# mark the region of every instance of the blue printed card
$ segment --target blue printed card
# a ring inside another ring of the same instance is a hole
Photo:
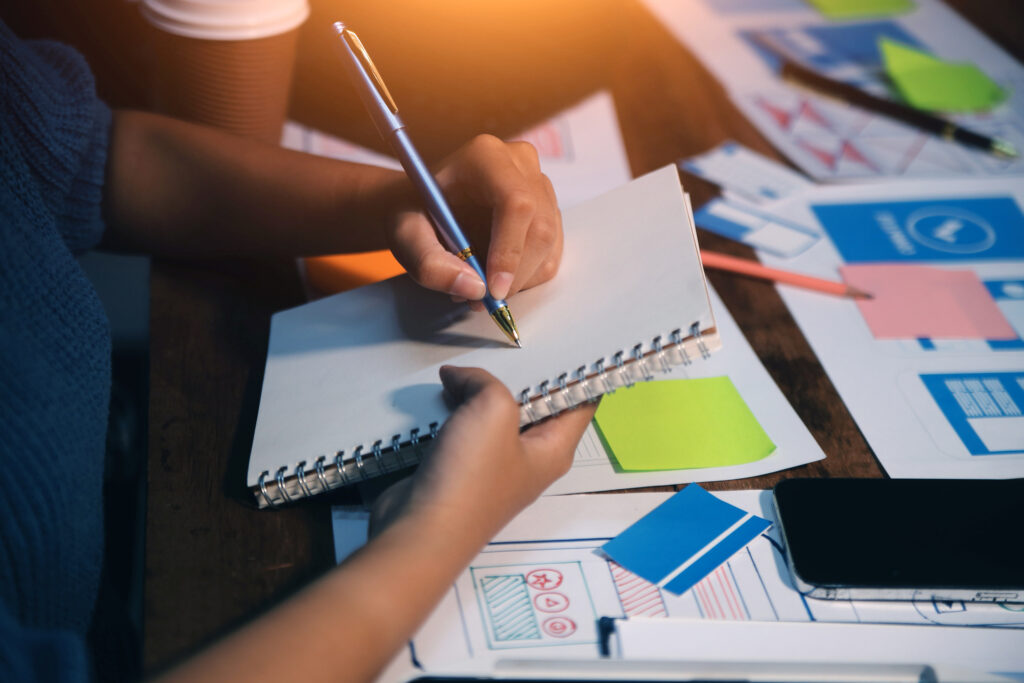
[[[771,522],[725,502],[695,484],[691,484],[673,496],[602,547],[604,553],[621,566],[671,593],[679,595],[690,589],[771,526]]]
[[[1012,197],[950,198],[922,200],[813,205],[812,209],[846,263],[1006,260],[1024,257],[1024,213]]]

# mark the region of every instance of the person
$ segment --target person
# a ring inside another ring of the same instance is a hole
[[[476,303],[485,286],[470,268],[442,247],[406,178],[400,173],[311,157],[147,113],[110,110],[96,98],[89,69],[73,49],[51,42],[21,41],[0,21],[0,438],[0,669],[5,680],[88,680],[93,673],[85,635],[95,608],[102,553],[102,493],[104,434],[110,387],[110,337],[104,311],[74,258],[93,246],[176,258],[209,259],[226,256],[308,255],[389,247],[419,284]],[[286,602],[161,676],[161,680],[364,680],[372,678],[412,634],[464,566],[502,526],[568,468],[575,446],[594,410],[590,405],[519,433],[517,406],[508,391],[484,370],[445,367],[440,378],[457,407],[441,431],[432,454],[411,478],[387,494],[374,517],[374,537],[364,548]],[[474,139],[438,166],[437,178],[477,244],[486,244],[488,283],[495,297],[507,296],[555,276],[562,250],[561,225],[554,194],[531,147],[484,136]],[[288,653],[284,656],[252,656],[257,652]]]

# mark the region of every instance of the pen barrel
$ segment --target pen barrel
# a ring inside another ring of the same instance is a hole
[[[337,37],[336,44],[344,64],[370,116],[382,137],[390,144],[406,173],[418,192],[425,209],[438,234],[449,250],[471,266],[485,284],[485,294],[482,301],[488,311],[493,314],[500,309],[508,309],[504,301],[494,299],[486,289],[486,276],[476,257],[472,253],[471,246],[459,226],[440,188],[413,144],[398,113],[398,108],[358,37],[341,22],[334,22],[332,27]],[[511,320],[506,310],[506,317]]]
[[[457,254],[470,247],[469,242],[462,233],[448,204],[434,178],[413,145],[406,130],[400,128],[389,132],[385,136],[391,145],[408,177],[416,188],[430,218],[448,249]]]
[[[393,101],[386,100],[379,87],[370,74],[351,44],[345,39],[345,25],[336,21],[333,26],[337,36],[336,46],[346,70],[356,87],[357,92],[374,124],[383,138],[387,139],[393,131],[404,126]]]
[[[486,285],[486,275],[477,258],[472,252],[471,245],[461,230],[439,186],[413,145],[407,131],[402,127],[385,134],[407,175],[418,191],[428,215],[447,248],[455,254],[470,254],[462,259],[474,269]],[[493,299],[488,290],[483,300],[486,309],[492,313],[497,309],[506,305],[504,301]]]

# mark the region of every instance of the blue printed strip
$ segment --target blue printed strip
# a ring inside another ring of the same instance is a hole
[[[720,540],[710,545],[660,582],[659,586],[676,595],[680,595],[690,589],[724,563],[733,555],[770,527],[772,522],[752,515],[748,515]]]
[[[750,224],[743,224],[724,218],[715,212],[725,203],[719,199],[713,199],[698,210],[694,216],[695,224],[704,229],[737,241],[742,241],[743,237],[754,229]],[[759,225],[761,221],[757,221]]]
[[[602,551],[622,567],[673,593],[685,592],[770,526],[770,522],[725,502],[695,484],[691,484],[670,498],[602,547]]]
[[[742,519],[746,512],[721,500],[695,484],[691,484],[667,500],[602,547],[602,551],[619,564],[650,582],[656,584]]]

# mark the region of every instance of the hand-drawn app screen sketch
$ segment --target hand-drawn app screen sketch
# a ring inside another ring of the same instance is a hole
[[[797,591],[790,580],[780,539],[774,529],[759,537],[691,589],[678,597],[626,570],[595,551],[619,530],[600,537],[549,538],[568,528],[558,520],[545,525],[541,519],[557,518],[563,498],[541,499],[520,518],[535,521],[538,540],[500,541],[489,544],[463,573],[413,641],[412,648],[417,661],[427,672],[469,660],[483,664],[510,657],[545,659],[557,658],[588,659],[598,657],[596,620],[600,617],[679,617],[714,620],[797,621],[1024,626],[1024,613],[1002,605],[966,603],[833,601],[807,599]],[[580,516],[620,502],[607,499],[642,497],[653,508],[667,496],[641,493],[574,497]],[[745,491],[722,497],[752,513],[773,519],[769,492]],[[624,527],[636,519],[616,520]]]

